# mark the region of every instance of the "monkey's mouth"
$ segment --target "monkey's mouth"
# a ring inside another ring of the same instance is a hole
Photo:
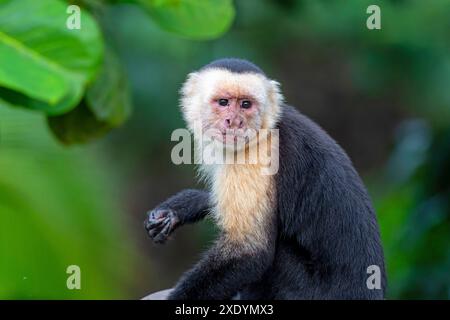
[[[233,145],[237,143],[238,144],[244,144],[248,142],[249,140],[249,136],[243,132],[231,131],[223,132],[225,131],[219,131],[221,132],[216,132],[212,137],[214,140],[219,142],[225,145]]]
[[[220,136],[221,141],[226,144],[245,143],[248,141],[248,135],[244,133],[246,132],[239,130],[235,130],[237,131],[229,131],[223,132]]]

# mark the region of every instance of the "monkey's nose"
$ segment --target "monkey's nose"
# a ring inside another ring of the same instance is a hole
[[[229,129],[234,127],[239,129],[243,127],[243,120],[241,119],[233,118],[235,119],[226,118],[225,121],[225,128]]]

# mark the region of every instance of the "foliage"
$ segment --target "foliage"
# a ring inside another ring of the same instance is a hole
[[[383,214],[380,221],[389,273],[389,296],[413,299],[419,297],[430,299],[438,299],[447,298],[450,291],[450,281],[448,275],[448,271],[450,267],[450,253],[448,247],[450,239],[450,129],[439,129],[433,132],[427,124],[419,120],[412,120],[403,124],[399,133],[397,145],[388,163],[384,177],[380,179],[378,188],[388,185],[388,190],[381,191],[376,204],[378,211]]]
[[[75,33],[68,29],[60,26],[65,26],[66,18],[62,13],[67,9],[63,2],[48,0],[39,1],[27,0],[21,1],[1,0],[0,5],[0,60],[9,62],[2,63],[0,69],[0,83],[2,90],[1,98],[15,104],[34,109],[42,110],[50,115],[64,113],[75,107],[82,97],[85,86],[96,74],[103,52],[101,36],[96,23],[89,15],[84,16],[83,23],[83,32]]]
[[[71,2],[59,0],[0,0],[0,278],[0,299],[122,298],[127,296],[126,290],[130,282],[135,260],[134,249],[122,225],[121,209],[118,178],[108,164],[100,158],[96,149],[65,149],[53,141],[50,131],[64,144],[76,144],[88,142],[123,124],[130,114],[132,109],[127,76],[120,61],[107,41],[111,36],[102,24],[102,14],[112,3],[93,0],[77,1],[81,8],[81,30],[71,30],[65,26],[70,13],[66,10]],[[148,12],[149,17],[164,29],[192,39],[210,39],[224,33],[233,20],[234,12],[231,0],[203,1],[194,0],[158,1],[127,1]],[[66,268],[73,263],[81,268],[81,290],[68,290]]]
[[[0,61],[9,61],[0,65],[0,99],[18,106],[40,110],[49,116],[52,130],[61,141],[68,144],[85,142],[106,132],[110,129],[121,125],[127,118],[130,113],[130,104],[126,78],[113,53],[106,49],[99,24],[84,7],[81,13],[80,30],[66,28],[67,13],[65,14],[68,4],[60,0],[24,0],[20,1],[8,0],[0,0]],[[221,35],[230,25],[235,15],[231,0],[138,0],[133,2],[142,6],[157,23],[167,30],[195,39],[209,39]],[[108,5],[101,2],[85,1],[86,8],[97,14]],[[90,124],[84,126],[84,121]],[[72,110],[81,108],[85,110]]]
[[[223,34],[230,26],[234,16],[234,11],[231,0],[203,1],[205,0],[135,0],[139,3],[147,10],[152,18],[163,28],[167,30],[189,38],[203,40],[215,38]]]
[[[67,150],[57,144],[46,129],[44,115],[13,109],[0,104],[0,130],[1,134],[0,157],[0,299],[75,299],[118,298],[124,296],[124,285],[129,277],[134,258],[132,251],[128,252],[130,245],[126,232],[120,227],[119,206],[115,198],[114,179],[107,170],[107,166],[88,150]],[[66,286],[66,268],[73,263],[81,268],[81,290],[68,290]]]

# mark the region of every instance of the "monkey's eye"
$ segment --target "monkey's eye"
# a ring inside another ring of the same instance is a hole
[[[218,102],[220,106],[227,106],[229,104],[229,100],[227,99],[219,99]]]
[[[243,102],[242,100],[241,107],[245,109],[249,109],[252,105],[251,101],[247,100],[244,100]]]

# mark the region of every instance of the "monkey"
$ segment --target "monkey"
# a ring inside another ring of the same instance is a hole
[[[180,104],[183,115],[189,129],[193,131],[194,123],[200,123],[203,129],[217,129],[217,148],[225,149],[246,129],[275,129],[279,133],[278,141],[272,141],[278,151],[279,165],[278,171],[271,175],[260,174],[261,163],[200,165],[200,172],[207,182],[207,190],[190,189],[179,192],[148,212],[144,226],[154,243],[164,243],[177,227],[199,221],[208,216],[215,220],[220,231],[213,245],[192,268],[183,275],[168,296],[169,300],[214,300],[243,299],[247,300],[346,299],[385,299],[386,277],[383,251],[377,218],[367,191],[347,154],[321,127],[295,108],[285,103],[280,84],[270,78],[255,64],[246,60],[234,58],[224,58],[212,62],[189,74],[181,90]],[[369,265],[379,268],[380,285],[374,288],[367,285]],[[248,152],[251,138],[247,137],[245,147],[233,149],[233,153]]]

